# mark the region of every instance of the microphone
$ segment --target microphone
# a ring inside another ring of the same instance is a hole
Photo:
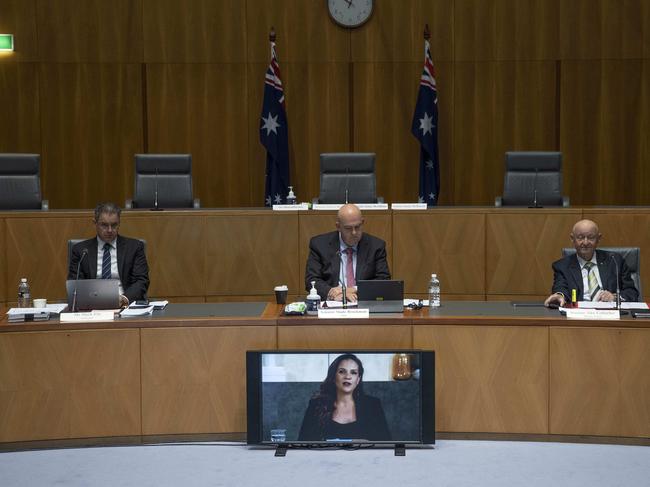
[[[155,170],[154,187],[154,203],[153,208],[150,209],[153,211],[161,211],[162,209],[163,208],[159,208],[158,197],[158,169],[156,166]]]
[[[610,254],[610,258],[614,263],[616,270],[616,308],[619,312],[619,314],[627,314],[627,312],[622,312],[621,309],[620,283],[619,276],[619,267],[614,255],[615,254]]]
[[[346,167],[346,171],[345,188],[345,204],[347,204],[349,203],[348,199],[349,193],[349,167]]]
[[[533,201],[532,206],[529,206],[529,208],[542,208],[542,206],[538,204],[537,197],[537,190],[536,186],[539,169],[536,166],[535,171],[535,173],[533,185]]]
[[[346,294],[347,292],[346,283],[345,266],[343,265],[342,258],[342,253],[339,248],[339,250],[335,253],[339,256],[340,262],[340,270],[342,274],[342,306],[343,308],[347,308],[347,298]]]
[[[72,307],[71,312],[75,312],[76,311],[77,289],[77,284],[79,279],[80,271],[80,266],[84,258],[85,258],[88,253],[88,249],[84,248],[82,251],[81,256],[78,262],[76,273],[75,283],[73,295]]]

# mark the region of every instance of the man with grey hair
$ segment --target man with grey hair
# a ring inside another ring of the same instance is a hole
[[[554,278],[552,293],[545,301],[546,306],[558,305],[563,306],[571,301],[571,291],[576,289],[577,301],[614,301],[616,297],[616,290],[620,287],[620,296],[622,301],[638,301],[638,292],[631,277],[631,273],[623,258],[619,254],[596,249],[602,236],[596,223],[585,219],[577,222],[573,227],[570,237],[576,252],[553,263]],[[619,281],[617,285],[617,274]]]
[[[148,266],[143,243],[139,240],[118,235],[120,221],[121,209],[113,203],[101,203],[96,207],[94,215],[94,222],[96,230],[96,237],[78,243],[73,247],[69,266],[68,279],[76,279],[78,264],[85,249],[88,254],[79,267],[79,279],[120,279],[120,300],[122,305],[127,305],[131,302],[145,299],[149,285]]]

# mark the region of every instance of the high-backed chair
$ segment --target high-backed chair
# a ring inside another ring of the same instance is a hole
[[[48,200],[42,200],[40,181],[40,154],[5,153],[0,155],[0,210],[47,210],[49,206]]]
[[[505,152],[505,168],[503,196],[496,197],[495,206],[558,206],[569,207],[569,198],[562,195],[562,152]]]
[[[125,208],[200,208],[200,200],[193,197],[191,154],[135,154],[134,195],[132,200],[126,200]]]
[[[330,204],[345,203],[347,194],[347,202],[352,203],[372,203],[383,202],[383,198],[378,198],[376,194],[375,153],[322,153],[320,157],[320,194],[318,198],[314,198],[313,203]]]
[[[624,260],[631,273],[631,277],[639,293],[639,301],[642,301],[642,289],[640,277],[640,247],[598,247],[599,249],[611,252],[618,253]],[[573,248],[562,248],[562,256],[572,255],[577,251]]]

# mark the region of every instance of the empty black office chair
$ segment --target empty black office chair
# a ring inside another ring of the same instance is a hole
[[[352,203],[383,203],[383,198],[376,196],[375,153],[322,153],[320,157],[321,168],[320,179],[320,196],[313,199],[313,203],[330,204],[345,203],[347,194],[347,202]]]
[[[42,200],[40,181],[40,154],[5,153],[0,155],[0,210],[48,210],[49,204],[47,200]]]
[[[503,196],[496,197],[494,206],[527,206],[531,207],[552,206],[569,207],[569,198],[562,195],[562,152],[505,152],[505,168]]]
[[[134,195],[132,200],[126,200],[125,208],[200,208],[200,200],[193,198],[192,167],[190,154],[135,154]]]
[[[640,277],[640,247],[597,247],[601,250],[617,253],[623,258],[631,273],[631,277],[639,293],[639,301],[642,301],[642,289]],[[562,257],[573,254],[576,252],[575,248],[562,248]]]

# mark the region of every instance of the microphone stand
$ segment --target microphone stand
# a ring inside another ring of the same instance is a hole
[[[529,206],[529,208],[542,208],[542,206],[538,204],[537,197],[537,190],[536,186],[539,169],[535,167],[535,172],[533,190],[533,201],[532,206]]]
[[[340,267],[342,275],[342,306],[344,309],[347,308],[347,293],[346,280],[345,267],[343,264],[342,254],[340,250],[339,251],[338,249],[337,254],[339,256],[340,262]]]
[[[154,207],[150,209],[153,211],[162,211],[162,208],[159,208],[158,197],[158,169],[156,166],[155,170],[154,187]]]
[[[83,249],[81,256],[78,263],[77,267],[73,297],[71,313],[76,311],[77,291],[77,286],[79,278],[80,270],[80,266],[85,256],[87,255],[88,251],[87,249]]]
[[[627,314],[627,311],[622,311],[621,308],[620,284],[619,273],[619,269],[618,264],[615,258],[614,254],[610,254],[610,257],[614,263],[616,270],[616,308],[619,312],[619,315]]]

